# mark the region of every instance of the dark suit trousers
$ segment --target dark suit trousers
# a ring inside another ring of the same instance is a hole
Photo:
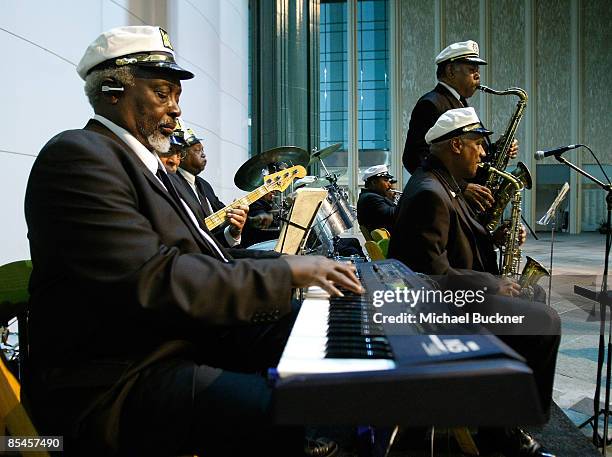
[[[505,325],[501,324],[485,325],[488,329],[505,343],[525,358],[528,365],[533,371],[542,409],[547,419],[549,418],[558,348],[560,343],[561,327],[560,319],[556,311],[543,303],[495,295],[487,295],[485,301],[480,305],[466,305],[466,311],[477,311],[489,315],[500,314],[526,316],[523,325]]]
[[[121,455],[172,455],[195,453],[209,457],[222,456],[241,456],[257,454],[283,457],[302,454],[303,450],[304,427],[282,427],[273,425],[270,415],[272,389],[265,377],[267,368],[277,365],[296,316],[295,312],[273,324],[227,328],[217,331],[205,329],[195,356],[161,363],[143,373],[129,395],[122,411],[120,430]]]

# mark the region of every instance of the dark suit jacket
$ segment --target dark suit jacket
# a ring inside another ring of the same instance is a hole
[[[34,163],[26,190],[25,211],[34,270],[31,277],[30,357],[31,393],[38,399],[52,398],[54,390],[84,387],[80,395],[66,395],[65,411],[53,411],[58,421],[73,411],[82,412],[100,391],[116,384],[128,365],[135,365],[165,349],[176,340],[195,341],[207,328],[274,321],[291,312],[291,272],[284,260],[234,260],[224,263],[211,256],[209,246],[171,196],[131,149],[101,124],[92,119],[83,130],[66,131],[52,138],[44,147]]]
[[[362,189],[357,204],[357,215],[359,224],[365,226],[370,232],[378,228],[385,228],[390,232],[392,231],[397,207],[392,201],[376,192],[368,189]]]
[[[437,84],[435,88],[421,97],[417,102],[412,112],[407,135],[402,159],[404,166],[410,173],[414,173],[421,162],[429,153],[429,146],[425,141],[425,135],[430,128],[434,125],[439,116],[450,109],[462,108],[463,104],[445,87],[441,84]]]
[[[200,203],[189,183],[181,173],[179,172],[173,174],[169,174],[175,185],[179,194],[202,223],[207,216],[204,205]],[[225,207],[226,206],[219,199],[214,192],[211,185],[201,177],[195,176],[195,182],[200,194],[206,197],[210,204],[213,213]],[[224,229],[227,224],[222,224],[211,231],[216,239],[225,246],[227,246],[227,241],[224,234]]]
[[[418,168],[406,185],[398,206],[398,211],[389,248],[389,257],[398,259],[415,271],[433,275],[443,275],[448,287],[454,287],[455,283],[464,288],[481,288],[485,286],[493,293],[498,290],[497,280],[493,275],[498,273],[496,256],[490,234],[475,218],[471,210],[465,202],[459,189],[444,166],[436,157],[430,156],[423,167]]]
[[[224,233],[227,224],[223,224],[212,230],[212,233],[219,243],[226,247],[226,251],[235,259],[249,258],[256,259],[267,259],[280,257],[281,254],[271,250],[243,249],[256,241],[251,240],[248,228],[248,223],[243,229],[240,244],[233,247],[229,247]],[[179,194],[194,213],[197,219],[201,221],[201,225],[204,229],[205,225],[204,220],[206,216],[204,208],[196,197],[190,185],[182,175],[178,172],[175,174],[169,174]],[[211,185],[204,179],[196,175],[196,185],[201,194],[205,195],[209,202],[213,213],[223,208],[227,205],[220,201],[214,192]],[[252,204],[254,205],[262,201],[260,200]]]

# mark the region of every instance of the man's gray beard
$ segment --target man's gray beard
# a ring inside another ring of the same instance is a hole
[[[170,149],[170,142],[169,138],[165,136],[158,131],[157,131],[146,137],[149,144],[156,152],[161,153],[167,153]]]

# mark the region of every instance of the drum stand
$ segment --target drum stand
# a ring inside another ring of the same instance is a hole
[[[319,156],[317,157],[325,172],[324,180],[325,178],[329,183],[325,188],[330,192],[334,194],[339,197],[343,197],[344,190],[337,185],[338,177],[335,173],[330,173],[330,172],[325,165],[322,158]],[[331,246],[327,245],[327,257],[332,258],[339,258],[338,243],[340,239],[339,235],[334,235],[331,242]],[[340,210],[336,206],[335,211],[328,215],[326,219],[327,219]],[[325,223],[324,219],[321,223]],[[330,244],[328,243],[321,243],[324,244]]]

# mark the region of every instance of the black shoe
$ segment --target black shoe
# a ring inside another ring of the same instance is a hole
[[[304,455],[308,457],[333,457],[337,455],[339,450],[337,443],[335,441],[325,438],[318,438],[314,439],[306,438],[304,446]]]
[[[502,451],[506,457],[557,457],[541,445],[527,432],[519,428],[515,428],[507,432],[507,438],[503,444]]]

